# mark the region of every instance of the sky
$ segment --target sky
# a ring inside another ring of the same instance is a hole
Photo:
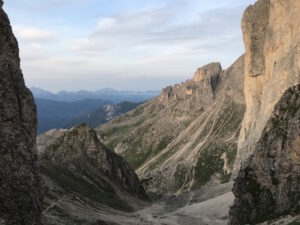
[[[191,79],[196,69],[208,63],[215,61],[221,62],[224,69],[231,65],[244,51],[240,25],[243,12],[249,4],[253,4],[256,0],[91,0],[4,0],[4,8],[8,14],[15,34],[19,42],[22,69],[27,86],[40,87],[55,92],[62,90],[96,90],[109,87],[121,90],[158,90],[168,85]]]

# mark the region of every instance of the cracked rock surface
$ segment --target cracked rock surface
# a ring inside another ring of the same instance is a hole
[[[38,171],[37,157],[35,144],[37,121],[35,104],[31,92],[26,88],[20,66],[20,62],[18,45],[11,28],[9,20],[2,8],[4,2],[1,0],[0,3],[0,141],[0,217],[6,221],[9,225],[15,224],[30,225],[40,224],[40,182]]]

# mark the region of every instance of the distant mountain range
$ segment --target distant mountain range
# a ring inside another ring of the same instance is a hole
[[[63,127],[69,129],[78,125],[84,123],[93,128],[95,128],[100,125],[105,123],[118,116],[122,114],[130,111],[136,108],[139,104],[140,103],[126,102],[122,102],[118,104],[109,104],[105,105],[94,111],[86,113],[85,115],[78,117],[74,119],[66,125]]]
[[[96,127],[100,125],[109,121],[117,116],[132,110],[136,108],[140,103],[128,102],[123,102],[118,104],[114,104],[106,100],[98,99],[87,99],[71,102],[67,102],[57,101],[45,99],[35,98],[35,102],[37,107],[38,119],[38,134],[40,134],[55,128],[57,129],[62,128],[71,128],[80,124],[85,123],[92,127]]]
[[[160,94],[158,91],[147,91],[143,92],[129,91],[120,91],[109,88],[103,89],[93,92],[83,90],[75,92],[61,91],[56,94],[40,88],[32,87],[31,89],[37,106],[38,118],[38,134],[42,133],[55,128],[70,128],[78,125],[82,123],[85,123],[92,127],[96,127],[123,113],[127,112],[133,109],[141,103],[146,101]]]
[[[160,91],[142,91],[144,92],[136,91],[121,91],[109,88],[101,89],[95,92],[82,90],[74,92],[69,92],[64,90],[57,93],[53,93],[43,89],[35,87],[30,87],[31,90],[35,98],[54,100],[55,101],[72,102],[87,99],[101,99],[109,101],[113,103],[119,103],[124,101],[137,102],[143,102],[159,95]]]
[[[38,121],[38,134],[42,133],[54,128],[63,128],[64,126],[75,118],[79,117],[87,113],[98,109],[102,107],[107,104],[111,104],[111,102],[105,100],[99,99],[88,99],[71,102],[67,102],[57,101],[45,99],[35,98],[35,102],[37,107]]]

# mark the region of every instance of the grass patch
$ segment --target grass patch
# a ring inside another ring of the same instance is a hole
[[[185,183],[186,175],[188,171],[188,170],[186,166],[182,164],[178,164],[175,171],[174,176],[174,188],[177,189],[181,187]]]
[[[134,170],[138,169],[148,158],[151,154],[151,149],[145,149],[139,150],[140,147],[141,149],[141,143],[138,141],[133,144],[130,149],[121,154],[123,158],[127,161]]]
[[[293,222],[288,224],[289,225],[300,225],[300,220],[296,221]]]
[[[222,184],[227,183],[229,182],[232,174],[230,173],[227,174],[227,173],[222,172],[221,174],[220,181]]]
[[[145,110],[141,107],[139,107],[135,109],[132,113],[132,117],[135,117],[141,115],[144,111]]]
[[[226,153],[227,153],[228,164],[230,165],[234,165],[233,164],[236,158],[237,152],[237,145],[235,144],[233,144],[227,147],[227,149],[228,149]]]
[[[148,193],[147,191],[147,194],[151,201],[154,202],[160,201],[162,199],[163,195],[158,193],[149,191]]]
[[[114,135],[122,133],[122,134],[127,132],[131,130],[132,128],[137,127],[144,123],[145,121],[145,119],[141,119],[139,120],[135,123],[131,125],[115,126],[104,129],[102,133],[103,133],[104,136],[110,137]]]
[[[217,172],[221,172],[224,165],[224,161],[221,158],[221,157],[222,152],[215,148],[215,146],[211,148],[213,149],[207,149],[203,151],[198,160],[195,169],[195,173],[194,178],[195,182],[192,188],[195,189],[205,184],[210,180],[211,176],[215,174]]]
[[[152,152],[151,156],[153,157],[160,153],[161,151],[167,147],[170,142],[170,138],[164,137],[162,141],[158,144],[157,148]]]

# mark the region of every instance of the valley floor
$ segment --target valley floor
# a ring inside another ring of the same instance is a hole
[[[161,202],[146,206],[142,209],[132,213],[128,213],[112,210],[99,205],[87,204],[83,201],[69,196],[64,196],[60,199],[51,203],[49,207],[44,210],[45,223],[48,224],[58,225],[67,224],[91,224],[98,220],[103,220],[113,224],[132,225],[203,225],[207,224],[212,225],[222,225],[227,223],[227,218],[229,207],[232,204],[234,197],[231,191],[232,184],[226,184],[208,188],[204,188],[195,192],[191,192],[185,193],[177,197],[173,197]]]
[[[230,205],[233,203],[234,197],[231,191],[232,187],[232,183],[209,187],[205,187],[194,192],[187,192],[177,197],[172,197],[167,200],[156,203],[150,204],[138,202],[134,207],[143,207],[140,210],[129,213],[118,211],[91,202],[87,203],[86,201],[76,197],[64,196],[56,201],[52,202],[43,212],[44,220],[44,225],[226,225],[228,221],[228,213]],[[275,221],[270,221],[260,225],[290,225],[295,220],[299,221],[300,215],[295,217],[288,216]]]

